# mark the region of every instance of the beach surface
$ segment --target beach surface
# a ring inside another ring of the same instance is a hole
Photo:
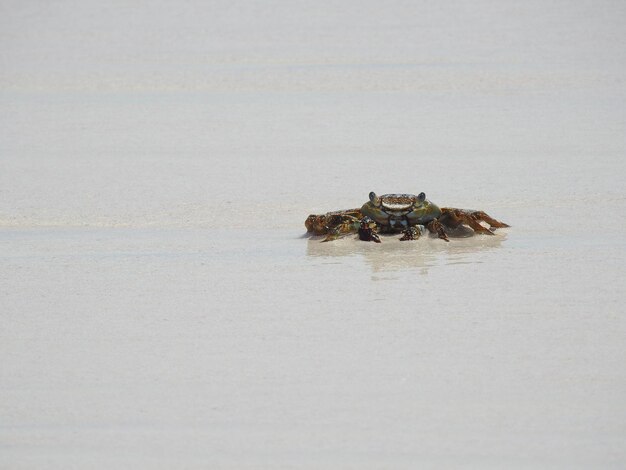
[[[31,2],[3,2],[0,11],[0,469],[213,468],[217,469],[618,468],[626,467],[626,216],[626,49],[626,5],[619,2],[355,2],[341,2]],[[512,226],[493,235],[445,241],[427,237],[411,243],[386,235],[380,245],[347,237],[327,244],[305,235],[304,221],[309,214],[361,206],[370,193],[423,192],[438,205],[481,209]]]

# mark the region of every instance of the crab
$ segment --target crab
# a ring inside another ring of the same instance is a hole
[[[324,242],[333,240],[351,234],[358,234],[360,240],[381,243],[378,233],[402,233],[401,241],[416,240],[427,231],[448,243],[450,237],[468,237],[476,233],[493,235],[495,229],[510,226],[493,218],[481,211],[445,207],[441,208],[427,199],[424,192],[417,195],[409,194],[388,194],[380,196],[370,192],[368,201],[360,208],[330,212],[320,215],[310,214],[305,222],[306,230],[316,235],[326,235]]]

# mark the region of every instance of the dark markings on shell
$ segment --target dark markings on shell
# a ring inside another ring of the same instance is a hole
[[[381,205],[386,208],[394,210],[405,210],[410,208],[417,200],[417,196],[409,194],[388,194],[380,197]]]

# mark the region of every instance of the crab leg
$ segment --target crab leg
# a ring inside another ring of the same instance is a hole
[[[463,209],[449,208],[441,208],[443,214],[440,218],[447,225],[454,228],[461,224],[466,224],[478,233],[493,235],[493,231],[497,228],[509,227],[509,225],[494,219],[484,212]],[[486,222],[490,227],[488,228],[484,227],[480,222]]]
[[[305,221],[305,225],[308,232],[312,232],[316,235],[325,235],[333,228],[343,222],[343,216],[350,216],[359,220],[363,217],[359,209],[350,209],[348,210],[334,211],[319,215],[313,214],[309,215]]]
[[[433,234],[437,234],[438,238],[442,239],[447,242],[449,242],[448,236],[447,235],[442,224],[440,223],[438,219],[435,219],[426,224],[426,228]]]
[[[327,230],[327,235],[323,242],[331,241],[346,235],[353,234],[359,232],[361,221],[355,217],[348,215],[334,215],[330,223],[326,228]]]

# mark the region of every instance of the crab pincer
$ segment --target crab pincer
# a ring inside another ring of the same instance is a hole
[[[372,241],[376,243],[382,243],[377,233],[375,232],[376,224],[372,218],[366,216],[361,219],[360,225],[358,231],[359,239],[363,241]]]
[[[422,228],[424,227],[420,225],[416,225],[416,226],[409,227],[403,231],[403,235],[400,239],[400,241],[418,240],[422,233],[421,227]]]

